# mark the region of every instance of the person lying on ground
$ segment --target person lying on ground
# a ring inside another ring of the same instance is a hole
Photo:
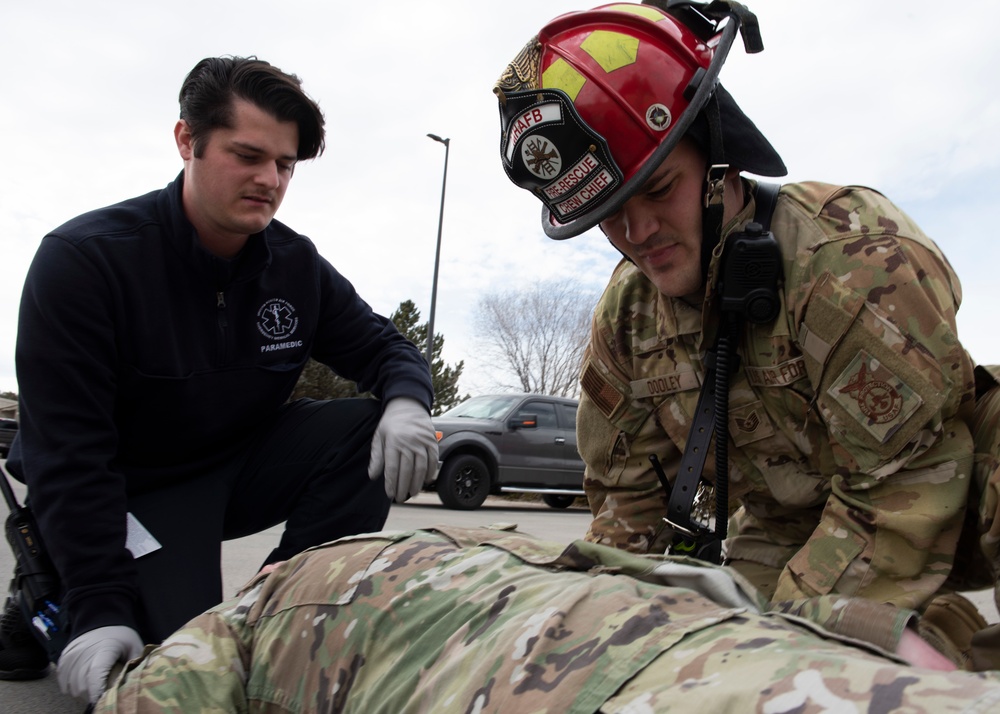
[[[767,603],[737,571],[683,557],[639,555],[579,540],[567,545],[538,540],[507,527],[470,529],[439,526],[426,530],[349,536],[311,549],[254,577],[239,595],[202,614],[125,668],[97,705],[96,712],[402,712],[741,712],[745,711],[976,712],[1000,706],[1000,672],[960,672],[911,631],[922,667],[908,666],[901,657],[864,640],[864,622],[880,604],[846,599],[828,603],[848,613],[840,623],[855,636],[826,632],[804,617],[763,608]]]

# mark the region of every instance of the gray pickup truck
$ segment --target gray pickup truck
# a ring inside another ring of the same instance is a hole
[[[554,508],[567,508],[583,491],[584,464],[577,450],[575,427],[577,400],[536,394],[515,393],[472,397],[439,416],[432,418],[439,443],[439,469],[435,480],[426,486],[436,490],[441,501],[448,508],[466,510],[478,509],[489,494],[515,492],[540,494],[546,504]]]

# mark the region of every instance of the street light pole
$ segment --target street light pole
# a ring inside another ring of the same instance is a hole
[[[445,157],[442,184],[438,231],[433,275],[431,303],[429,319],[426,352],[426,359],[430,368],[432,364],[432,359],[436,302],[443,221],[443,213],[444,209],[450,139],[440,137],[434,134],[428,133],[427,137],[445,145]]]

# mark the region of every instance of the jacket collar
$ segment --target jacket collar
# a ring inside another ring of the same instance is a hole
[[[271,253],[268,241],[270,227],[252,235],[238,255],[230,259],[219,258],[203,248],[198,238],[196,230],[185,214],[182,201],[184,174],[183,169],[175,179],[162,190],[158,198],[158,208],[167,239],[179,256],[199,273],[211,278],[216,288],[223,289],[232,283],[248,280],[260,274],[271,263]]]

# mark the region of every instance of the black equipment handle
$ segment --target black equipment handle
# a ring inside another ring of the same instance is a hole
[[[34,517],[29,507],[20,505],[9,482],[6,470],[0,466],[0,490],[10,510],[5,523],[5,533],[14,555],[16,564],[14,581],[11,596],[20,609],[25,620],[32,625],[32,631],[49,656],[50,661],[55,662],[68,640],[68,620],[60,605],[61,589],[58,576],[41,539]]]
[[[13,512],[18,509],[20,505],[7,479],[7,473],[5,468],[0,464],[0,473],[3,477],[0,481],[0,491],[2,491],[4,499],[10,511]]]

